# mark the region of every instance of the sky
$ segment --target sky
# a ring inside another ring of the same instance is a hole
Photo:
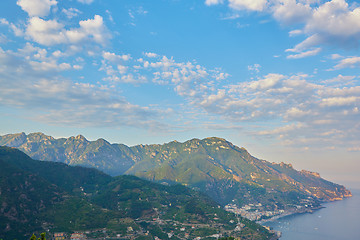
[[[161,144],[175,140],[183,142],[192,138],[220,137],[248,150],[253,156],[274,162],[292,163],[295,168],[319,172],[324,178],[353,187],[360,187],[360,3],[356,1],[332,0],[83,0],[1,0],[0,6],[0,134],[41,132],[59,138],[81,134],[91,141],[102,137],[112,143],[122,143],[131,146],[139,144]]]

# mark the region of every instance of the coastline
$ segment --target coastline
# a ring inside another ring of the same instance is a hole
[[[294,213],[293,215],[288,211],[281,215],[276,216],[275,218],[269,219],[260,222],[263,226],[274,231],[278,231],[282,233],[280,239],[289,240],[320,240],[357,239],[360,234],[360,230],[358,226],[360,211],[359,201],[360,199],[360,191],[353,190],[353,197],[344,197],[342,201],[325,201],[321,203],[322,210],[317,212],[317,209],[313,209],[313,214]]]
[[[322,204],[327,203],[329,203],[339,201],[353,197],[352,193],[349,190],[349,194],[343,196],[343,198],[334,198],[327,201],[323,201],[320,206],[316,207],[302,209],[300,210],[298,209],[294,210],[290,210],[286,211],[283,213],[272,217],[268,219],[263,219],[259,221],[255,221],[259,224],[262,225],[267,222],[271,222],[281,218],[293,215],[301,214],[312,213],[318,210],[325,208]]]
[[[301,214],[312,213],[318,210],[325,208],[327,208],[321,205],[319,207],[315,207],[302,210],[285,211],[284,213],[274,216],[268,219],[264,219],[259,221],[255,221],[259,224],[262,225],[267,222],[271,222],[281,218],[293,215]],[[329,202],[325,202],[323,203],[327,203]]]

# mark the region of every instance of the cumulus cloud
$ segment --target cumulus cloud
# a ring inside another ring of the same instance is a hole
[[[148,52],[144,53],[145,56],[150,58],[154,58],[158,57],[158,54],[150,52]]]
[[[360,99],[360,87],[349,87],[345,84],[338,84],[339,80],[345,82],[357,81],[354,76],[339,76],[335,79],[325,80],[326,81],[336,81],[337,85],[331,86],[325,82],[315,83],[309,80],[313,77],[303,74],[289,76],[273,73],[252,81],[246,81],[228,85],[218,76],[229,76],[218,69],[208,69],[193,62],[177,62],[174,58],[157,56],[156,58],[141,58],[124,61],[120,67],[113,64],[108,73],[115,72],[118,83],[128,83],[137,84],[142,83],[140,76],[157,84],[172,86],[175,93],[185,99],[196,112],[201,112],[213,117],[222,119],[231,126],[240,126],[244,123],[248,124],[272,121],[281,122],[275,127],[268,123],[261,127],[251,128],[252,134],[278,138],[285,145],[308,147],[309,144],[339,145],[344,144],[340,141],[347,138],[356,143],[355,132],[360,134],[360,127],[354,127],[360,115],[359,109]],[[295,139],[294,136],[302,136]]]
[[[262,11],[266,10],[268,4],[268,0],[228,0],[228,3],[229,7],[235,10],[239,10],[256,11]],[[205,4],[208,6],[216,5],[224,3],[224,0],[205,0]]]
[[[132,58],[131,57],[129,54],[118,55],[114,53],[104,51],[102,54],[103,58],[106,60],[111,61],[109,62],[119,63],[123,61],[127,61]]]
[[[197,82],[193,83],[192,88],[193,93],[186,95],[193,105],[202,109],[211,116],[218,116],[233,125],[244,123],[260,123],[270,121],[279,121],[283,123],[274,128],[271,124],[266,124],[262,128],[258,126],[252,134],[278,138],[283,144],[294,146],[298,145],[306,147],[310,144],[339,145],[347,144],[340,140],[347,139],[358,142],[354,133],[360,134],[360,126],[356,127],[358,125],[360,98],[360,87],[332,86],[316,83],[312,83],[307,75],[297,75],[289,76],[273,73],[253,81],[243,82],[231,85],[218,85],[214,83],[208,85],[205,92],[200,89]],[[331,131],[336,128],[339,131]]]
[[[35,16],[42,17],[47,16],[50,12],[51,7],[57,5],[57,1],[55,0],[18,0],[17,3],[24,11],[28,13],[28,15],[32,17]]]
[[[307,4],[302,3],[295,0],[281,0],[277,2],[272,6],[273,16],[279,21],[288,24],[302,23],[308,19],[311,16],[312,12],[312,8]]]
[[[262,11],[266,8],[267,2],[267,0],[229,0],[229,6],[234,9],[237,10],[245,10],[258,11]]]
[[[304,54],[318,54],[314,49],[318,49],[320,45],[330,45],[342,48],[353,48],[359,46],[360,36],[360,7],[356,4],[349,5],[345,0],[315,1],[289,0],[274,0],[270,1],[264,0],[227,0],[229,7],[233,10],[240,11],[244,10],[262,12],[272,15],[279,23],[291,26],[293,25],[300,29],[290,31],[290,36],[303,34],[306,38],[294,47],[296,51],[303,54],[297,55],[292,55],[292,57],[302,57]],[[205,1],[205,5],[215,5],[223,3],[223,1]]]
[[[154,70],[153,75],[153,82],[160,84],[167,84],[174,85],[174,90],[181,96],[195,98],[202,94],[202,92],[206,92],[212,88],[212,80],[222,80],[229,75],[218,70],[208,70],[204,67],[200,65],[190,62],[176,62],[173,58],[169,58],[164,55],[160,60],[153,62],[149,62],[149,68]]]
[[[360,8],[351,6],[344,0],[332,0],[313,6],[308,3],[297,2],[294,0],[286,0],[274,5],[272,9],[273,11],[273,15],[279,22],[287,24],[302,24],[303,28],[299,33],[303,34],[307,37],[293,48],[298,52],[302,52],[312,54],[317,54],[316,50],[318,45],[330,45],[342,48],[358,47],[360,39]]]
[[[29,19],[29,23],[27,27],[26,32],[27,36],[29,37],[36,42],[45,45],[51,45],[65,43],[67,40],[66,34],[63,30],[64,25],[60,23],[55,20],[49,20],[47,21],[42,19],[38,17],[33,17]]]
[[[138,84],[147,82],[147,78],[134,70],[133,62],[127,63],[132,59],[130,54],[124,54],[120,55],[110,52],[103,51],[102,56],[103,57],[102,64],[99,70],[104,71],[107,76],[103,80],[108,81],[119,83],[125,83]],[[126,64],[132,65],[128,67]],[[133,70],[130,73],[129,70]]]
[[[345,0],[333,0],[328,2],[327,2],[317,8],[314,8],[312,14],[311,18],[308,19],[305,24],[304,31],[311,37],[317,34],[319,41],[323,43],[342,46],[344,48],[351,46],[358,46],[360,38],[360,8],[351,9],[348,4]]]
[[[64,25],[56,20],[45,20],[38,17],[34,17],[30,18],[26,30],[26,36],[34,41],[43,45],[50,46],[60,44],[75,44],[86,41],[91,41],[103,45],[107,43],[111,36],[105,25],[101,16],[95,15],[93,19],[84,20],[79,22],[80,27],[66,30]]]

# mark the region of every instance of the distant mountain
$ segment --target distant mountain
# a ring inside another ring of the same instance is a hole
[[[13,148],[5,147],[0,147],[0,238],[7,239],[29,239],[32,233],[47,231],[50,237],[53,232],[64,232],[83,231],[91,238],[117,238],[126,236],[138,239],[152,239],[156,236],[162,239],[179,239],[187,236],[192,238],[220,234],[248,239],[276,239],[275,235],[259,225],[244,218],[239,219],[234,215],[227,212],[206,196],[181,185],[165,186],[140,179],[134,176],[126,176],[112,177],[94,169],[79,167],[73,167],[60,163],[33,160],[23,153]]]
[[[278,164],[260,160],[250,155],[245,148],[240,148],[223,139],[214,137],[201,140],[193,139],[182,143],[174,141],[163,145],[139,145],[132,147],[128,147],[122,144],[112,144],[102,139],[95,141],[88,141],[82,136],[58,139],[39,133],[21,134],[11,134],[0,137],[0,145],[16,147],[36,159],[42,160],[63,162],[72,165],[94,167],[114,176],[124,174],[131,174],[154,181],[171,183],[181,183],[204,192],[221,204],[225,205],[231,202],[241,206],[251,203],[260,203],[270,210],[291,208],[310,196],[314,205],[319,200],[332,201],[351,196],[350,192],[342,186],[322,179],[319,174],[306,171],[297,171],[289,164],[282,163]]]
[[[55,139],[42,133],[32,133],[28,135],[24,133],[20,133],[18,134],[11,134],[0,137],[0,145],[3,146],[15,147],[21,150],[33,158],[39,160],[61,162],[71,165],[79,165],[89,167],[93,167],[115,176],[125,173],[134,163],[134,159],[130,158],[132,157],[131,152],[127,146],[119,144],[111,144],[103,139],[99,139],[96,141],[90,142],[80,135],[75,137]]]

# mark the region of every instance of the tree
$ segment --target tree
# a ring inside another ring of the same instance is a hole
[[[31,240],[46,240],[46,233],[44,232],[40,234],[40,238],[37,238],[35,234],[32,235],[30,239]]]
[[[36,236],[34,235],[36,234],[33,234],[30,239],[31,240],[37,240]]]
[[[40,239],[42,240],[46,240],[46,233],[44,232],[39,235],[41,236]]]

